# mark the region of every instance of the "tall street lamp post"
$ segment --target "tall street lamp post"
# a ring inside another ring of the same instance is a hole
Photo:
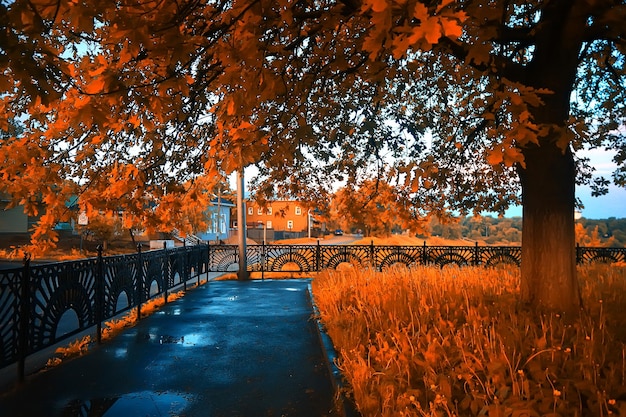
[[[237,211],[238,233],[238,243],[239,267],[237,275],[239,280],[245,280],[249,279],[249,274],[247,270],[246,241],[246,217],[245,208],[243,203],[244,197],[244,176],[243,167],[237,171]]]

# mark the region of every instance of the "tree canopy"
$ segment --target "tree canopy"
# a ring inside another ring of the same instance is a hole
[[[575,153],[587,147],[605,147],[617,150],[614,183],[626,184],[625,0],[275,0],[211,0],[99,2],[91,0],[17,0],[0,2],[1,130],[9,131],[8,119],[22,124],[21,134],[4,135],[0,144],[2,188],[29,211],[44,210],[35,238],[46,237],[52,224],[69,215],[65,203],[69,195],[79,195],[78,205],[87,211],[122,209],[145,223],[171,225],[182,220],[180,207],[197,206],[204,182],[254,163],[260,167],[259,189],[272,190],[282,183],[282,190],[295,194],[339,180],[355,183],[364,177],[385,178],[420,214],[492,210],[503,212],[510,203],[522,202],[524,209],[523,301],[573,311],[579,294],[575,276],[573,209],[575,181],[593,181],[589,168]],[[594,179],[600,193],[608,180]]]
[[[388,182],[378,179],[366,179],[356,184],[350,184],[340,189],[334,194],[330,209],[330,220],[346,230],[360,230],[364,236],[388,236],[395,231],[409,231],[413,233],[424,232],[427,227],[425,219],[417,214],[415,209]]]
[[[383,50],[416,48],[436,42],[440,36],[460,34],[460,14],[445,4],[429,9],[417,2],[393,8],[376,1],[362,3],[270,1],[151,1],[115,3],[87,1],[20,1],[0,3],[0,56],[3,121],[0,128],[8,130],[7,120],[20,120],[24,133],[5,139],[0,145],[3,187],[33,215],[45,205],[36,237],[43,237],[54,223],[68,216],[65,202],[70,194],[79,195],[78,205],[86,211],[120,209],[141,217],[144,222],[159,223],[180,210],[180,193],[192,200],[197,192],[194,179],[202,175],[213,178],[252,163],[262,162],[287,178],[303,172],[302,157],[313,148],[317,157],[332,153],[337,164],[342,162],[332,148],[340,139],[337,133],[318,143],[319,138],[335,128],[350,132],[350,109],[366,105],[373,80],[385,80],[386,64],[375,59]],[[150,209],[157,204],[164,216],[155,215]],[[351,93],[363,91],[360,98]]]

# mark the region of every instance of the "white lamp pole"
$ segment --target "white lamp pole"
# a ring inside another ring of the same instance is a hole
[[[246,241],[246,217],[245,208],[243,203],[244,197],[243,198],[245,188],[243,166],[237,172],[237,211],[238,235],[239,270],[237,275],[239,280],[246,280],[250,277],[247,270]]]
[[[307,212],[307,221],[308,235],[308,239],[312,238],[311,237],[311,217],[310,210],[311,212],[310,208]]]

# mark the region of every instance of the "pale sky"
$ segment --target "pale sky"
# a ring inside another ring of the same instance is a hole
[[[578,186],[576,189],[576,195],[582,202],[585,207],[581,210],[583,218],[592,219],[606,219],[610,217],[622,218],[626,218],[626,189],[610,185],[608,194],[598,197],[591,197],[591,190],[589,186]],[[612,162],[613,153],[600,149],[587,150],[579,154],[590,158],[591,163],[596,169],[595,175],[601,175],[610,180],[611,172],[615,169],[616,165]],[[506,217],[518,216],[522,215],[522,207],[515,207],[510,209],[506,213]]]
[[[605,219],[611,217],[622,218],[626,218],[626,189],[620,187],[610,186],[608,194],[600,197],[592,197],[590,187],[577,187],[577,196],[585,206],[582,210],[582,216],[591,219]],[[590,158],[593,166],[597,169],[596,175],[602,175],[609,179],[612,171],[616,168],[616,164],[612,160],[614,152],[610,152],[600,149],[595,149],[581,152],[581,154]]]
[[[608,219],[609,217],[626,218],[626,189],[613,186],[611,186],[607,195],[596,197],[591,197],[591,191],[589,187],[577,187],[576,191],[577,197],[581,200],[585,207],[581,211],[583,217],[589,219]],[[522,216],[522,207],[516,206],[506,211],[505,217]]]

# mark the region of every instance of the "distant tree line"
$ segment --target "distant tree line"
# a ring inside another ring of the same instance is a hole
[[[424,232],[420,237],[437,236],[447,239],[467,239],[488,244],[521,244],[522,230],[522,217],[500,218],[490,216],[478,217],[460,217],[444,223],[433,218]],[[576,243],[582,246],[626,247],[626,219],[611,217],[607,219],[590,219],[582,218],[576,221]]]

